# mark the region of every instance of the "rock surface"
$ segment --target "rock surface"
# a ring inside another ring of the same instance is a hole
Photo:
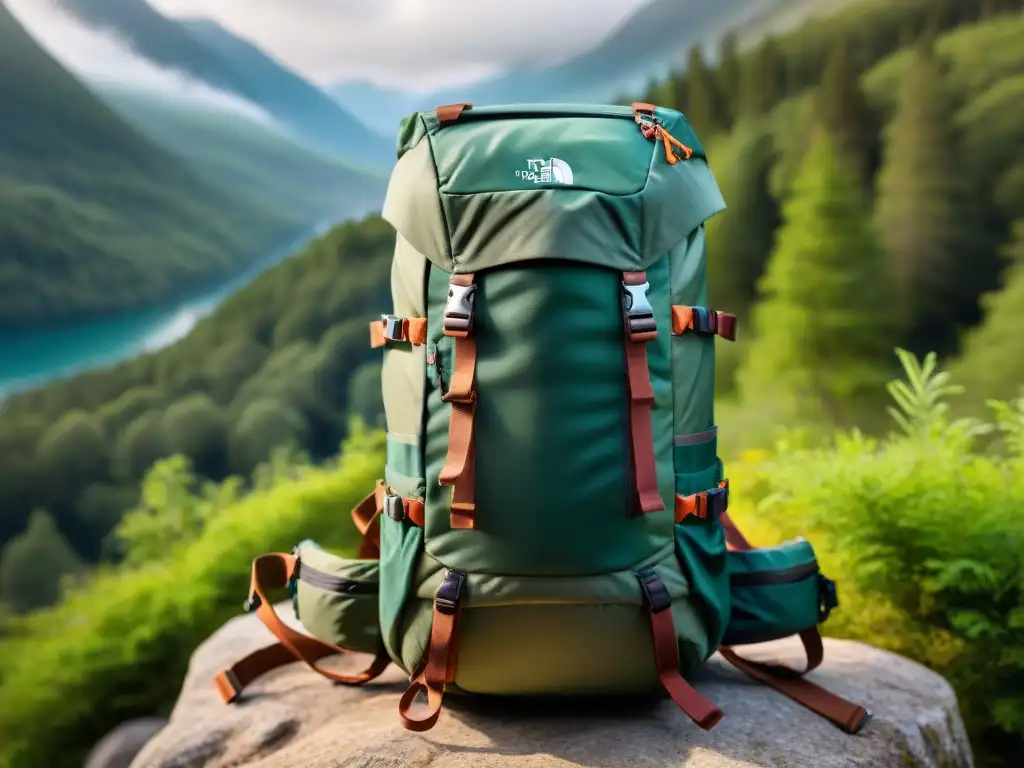
[[[118,726],[101,739],[90,752],[85,762],[84,768],[129,768],[133,760],[152,737],[166,726],[167,722],[164,718],[151,717],[128,721]]]
[[[825,663],[811,678],[870,709],[875,717],[859,735],[849,736],[770,689],[746,678],[716,655],[695,682],[698,688],[724,711],[725,717],[712,732],[701,732],[667,701],[641,704],[598,702],[569,708],[566,704],[515,710],[506,705],[471,709],[450,695],[438,726],[421,736],[401,729],[395,708],[407,681],[394,666],[381,679],[361,688],[334,686],[299,663],[287,666],[252,684],[239,705],[223,705],[210,681],[217,670],[270,641],[270,635],[254,617],[243,616],[229,622],[194,653],[181,695],[167,727],[145,746],[131,768],[488,768],[499,766],[522,768],[768,768],[850,768],[856,767],[957,768],[974,764],[953,691],[944,679],[912,661],[853,642],[826,640]],[[799,643],[784,641],[746,649],[751,658],[787,658],[797,665],[802,659]],[[288,623],[296,623],[288,606],[277,609]]]

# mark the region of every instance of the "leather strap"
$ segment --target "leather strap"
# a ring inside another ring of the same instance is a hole
[[[435,109],[435,113],[438,120],[442,127],[458,121],[464,111],[472,108],[472,103],[457,103],[453,104],[439,106]]]
[[[627,374],[630,402],[631,451],[634,477],[636,508],[643,514],[664,509],[664,503],[659,492],[652,433],[651,412],[655,400],[649,373],[646,344],[657,337],[657,330],[638,332],[630,327],[630,319],[628,309],[624,314],[624,322]],[[643,286],[647,281],[645,272],[624,272],[622,278],[624,286]]]
[[[802,677],[822,664],[824,652],[822,639],[817,626],[799,633],[807,660],[804,669],[796,670],[781,662],[756,662],[739,656],[734,649],[728,646],[721,646],[717,651],[731,664],[749,676],[775,689],[792,700],[831,722],[848,734],[858,733],[870,720],[871,714],[863,707],[825,689]],[[735,551],[745,551],[753,548],[725,512],[719,517],[724,527],[728,549]]]
[[[399,716],[403,727],[410,731],[423,732],[431,729],[437,722],[442,708],[445,685],[454,682],[458,651],[459,629],[462,610],[461,594],[465,581],[464,574],[448,571],[435,597],[430,640],[425,663],[399,701]],[[411,712],[415,699],[422,690],[427,693],[427,707],[420,715],[414,716]]]
[[[360,559],[380,559],[380,543],[379,516],[384,513],[389,496],[387,488],[382,480],[378,480],[374,492],[365,497],[351,512],[353,523],[362,535],[357,556]],[[397,503],[401,505],[401,516],[420,528],[424,527],[424,505],[423,501],[406,497],[398,497]],[[390,498],[396,498],[393,493]]]
[[[294,576],[297,560],[296,556],[279,553],[261,555],[253,561],[249,601],[249,605],[256,604],[257,617],[278,640],[277,644],[266,647],[244,658],[228,669],[218,673],[214,680],[215,686],[227,704],[234,701],[248,683],[265,672],[294,660],[300,660],[323,677],[346,685],[359,685],[378,677],[390,665],[390,659],[383,649],[378,652],[368,668],[359,673],[348,675],[330,671],[319,666],[317,662],[326,656],[353,652],[342,647],[328,644],[292,629],[279,618],[265,591],[285,587]],[[292,655],[287,661],[283,651],[277,649],[278,644]]]
[[[675,704],[702,729],[710,730],[722,719],[722,712],[711,702],[694,689],[682,676],[679,669],[678,639],[671,610],[671,602],[667,588],[652,568],[638,574],[649,611],[660,682]]]
[[[477,356],[475,329],[470,318],[468,328],[461,330],[445,326],[444,333],[455,338],[454,359],[454,369],[448,392],[441,399],[451,404],[447,458],[439,476],[439,485],[453,485],[450,512],[450,524],[452,529],[471,529],[475,527],[476,504],[475,495],[475,452],[474,427],[477,396],[474,388]],[[449,282],[454,286],[468,288],[473,285],[474,274],[454,274]]]
[[[717,334],[724,339],[731,341],[736,340],[737,320],[735,315],[719,311],[696,307],[672,305],[672,335],[681,335],[689,331]],[[697,317],[697,313],[703,313],[706,319],[706,325]]]

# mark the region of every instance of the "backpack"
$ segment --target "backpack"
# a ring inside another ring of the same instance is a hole
[[[700,728],[711,729],[723,714],[686,681],[715,653],[853,734],[870,718],[867,710],[817,687],[801,676],[822,662],[819,625],[837,604],[835,585],[821,574],[811,545],[802,539],[766,549],[753,549],[728,518],[729,486],[718,454],[714,407],[715,338],[735,339],[736,317],[707,305],[705,222],[726,207],[699,141],[681,112],[636,102],[632,107],[543,104],[478,108],[456,103],[404,119],[382,216],[397,230],[392,272],[393,308],[370,324],[371,345],[383,349],[382,384],[387,425],[385,477],[351,515],[362,540],[356,558],[338,556],[305,541],[290,554],[272,553],[255,559],[247,610],[253,610],[280,641],[250,655],[214,679],[224,701],[235,702],[246,685],[271,668],[299,659],[328,678],[344,684],[363,684],[396,663],[413,681],[398,706],[407,729],[424,732],[437,722],[444,695],[503,696],[625,695],[663,690]],[[746,660],[731,647],[796,635],[802,638],[809,659],[805,670]],[[361,674],[341,674],[319,666],[320,659],[348,650],[374,658]],[[288,586],[306,635],[280,621],[266,592]],[[412,705],[425,691],[427,707]]]

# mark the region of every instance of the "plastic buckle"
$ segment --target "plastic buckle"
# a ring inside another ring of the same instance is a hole
[[[250,613],[258,609],[262,603],[261,598],[256,594],[251,594],[243,603],[243,611],[246,613]]]
[[[707,491],[708,502],[707,507],[709,515],[714,519],[718,517],[727,510],[728,506],[729,494],[728,484],[723,487],[717,487]]]
[[[717,312],[708,309],[703,307],[692,307],[692,328],[694,332],[705,334],[713,334],[717,332],[718,320]]]
[[[839,604],[837,587],[836,582],[828,578],[821,574],[818,575],[819,588],[819,602],[818,623],[822,623],[827,619],[833,609],[837,608]]]
[[[396,494],[387,493],[384,498],[383,511],[390,519],[397,521],[401,521],[406,517],[404,499],[400,496]]]
[[[475,316],[474,307],[475,294],[477,287],[476,283],[466,286],[450,283],[443,321],[443,329],[446,335],[454,335],[461,336],[468,335],[473,329]]]
[[[667,589],[663,582],[653,569],[646,569],[637,573],[645,599],[651,613],[658,613],[669,608],[671,604],[671,598]]]
[[[457,612],[465,585],[466,579],[465,574],[455,571],[447,570],[444,578],[435,595],[434,605],[436,611],[446,615],[452,615]]]
[[[386,341],[398,342],[403,341],[404,332],[404,319],[393,315],[383,314],[381,320],[384,330],[383,334]]]
[[[622,286],[624,293],[624,309],[628,331],[633,340],[647,340],[657,333],[657,328],[652,306],[647,297],[650,286],[648,281],[638,285],[629,285],[622,281]]]

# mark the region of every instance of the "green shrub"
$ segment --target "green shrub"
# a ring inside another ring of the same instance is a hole
[[[826,571],[840,582],[841,607],[824,627],[829,634],[853,638],[909,656],[943,674],[955,687],[980,765],[1012,765],[1012,755],[1024,754],[1024,450],[1024,399],[1013,405],[993,404],[997,423],[949,422],[945,400],[957,392],[930,356],[923,366],[901,351],[908,381],[890,384],[900,431],[878,441],[856,432],[842,433],[824,447],[806,448],[782,441],[771,452],[750,452],[728,468],[736,502],[731,514],[757,544],[768,545],[803,534],[812,540]],[[997,428],[1005,437],[997,446],[977,438]]]
[[[190,498],[204,501],[204,507],[187,515],[183,509],[196,485],[175,461],[158,465],[145,485],[145,508],[130,514],[120,535],[150,557],[120,570],[101,569],[86,586],[73,589],[58,606],[6,625],[7,637],[0,637],[0,764],[3,768],[80,767],[84,753],[107,731],[126,719],[162,711],[176,699],[193,649],[238,611],[247,591],[251,558],[267,551],[286,551],[307,536],[329,546],[347,549],[355,546],[356,533],[345,516],[372,488],[384,460],[381,437],[358,435],[346,446],[341,464],[324,468],[290,468],[273,487],[261,487],[240,499],[232,487],[219,496],[211,492]],[[151,528],[141,522],[147,508],[153,508]],[[156,534],[165,533],[163,549],[157,546]]]

